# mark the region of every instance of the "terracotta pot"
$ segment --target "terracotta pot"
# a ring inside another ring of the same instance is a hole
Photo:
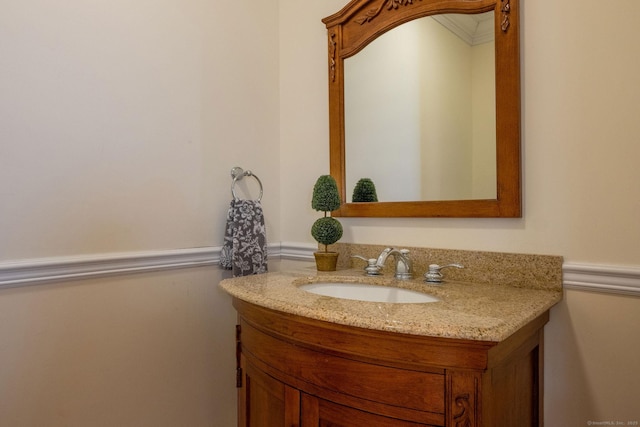
[[[316,262],[316,266],[318,271],[336,271],[336,267],[338,258],[338,252],[314,252]]]

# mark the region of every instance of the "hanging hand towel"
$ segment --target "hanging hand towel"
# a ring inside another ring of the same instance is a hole
[[[267,252],[266,231],[263,213],[260,201],[254,200],[232,200],[228,211],[224,242],[220,257],[220,264],[222,268],[232,270],[234,277],[263,273],[267,272]]]

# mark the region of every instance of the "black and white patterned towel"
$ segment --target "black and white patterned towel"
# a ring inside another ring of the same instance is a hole
[[[224,242],[220,257],[220,264],[223,269],[233,270],[234,277],[263,273],[267,273],[267,250],[266,231],[262,207],[260,201],[254,200],[232,200],[228,211]]]

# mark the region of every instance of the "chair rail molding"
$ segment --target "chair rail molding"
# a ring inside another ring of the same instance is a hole
[[[280,258],[284,259],[306,261],[312,261],[315,259],[313,253],[317,251],[318,247],[317,243],[310,243],[288,242],[281,242],[280,247]]]
[[[566,263],[563,266],[563,284],[566,289],[609,293],[627,295],[640,296],[640,267],[633,267],[611,266],[592,264]]]
[[[0,262],[0,289],[65,281],[175,269],[196,267],[208,265],[219,265],[221,247],[201,247],[193,248],[136,252],[105,253],[77,256],[67,256],[33,259]],[[268,245],[268,256],[273,259],[285,259],[305,261],[314,260],[313,252],[318,249],[316,245],[301,243],[280,242]]]
[[[14,261],[0,263],[0,288],[14,287],[80,279],[94,278],[117,275],[210,265],[219,263],[220,248],[205,247],[197,248],[156,251],[111,253],[107,253],[77,256],[70,256]]]
[[[195,248],[137,252],[107,253],[78,256],[69,256],[0,262],[0,289],[65,281],[175,269],[196,267],[208,265],[218,265],[221,247],[201,247]],[[565,289],[636,296],[640,296],[640,266],[611,266],[594,264],[567,263],[563,265],[563,282]],[[314,259],[313,252],[317,251],[317,244],[301,242],[277,242],[268,245],[268,255],[270,259],[283,259],[303,261],[310,261]]]

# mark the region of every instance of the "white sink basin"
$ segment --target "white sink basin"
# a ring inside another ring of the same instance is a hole
[[[299,289],[315,294],[337,298],[373,302],[396,303],[427,303],[441,301],[436,297],[423,293],[406,289],[393,287],[367,284],[336,282],[320,282],[301,285]]]

